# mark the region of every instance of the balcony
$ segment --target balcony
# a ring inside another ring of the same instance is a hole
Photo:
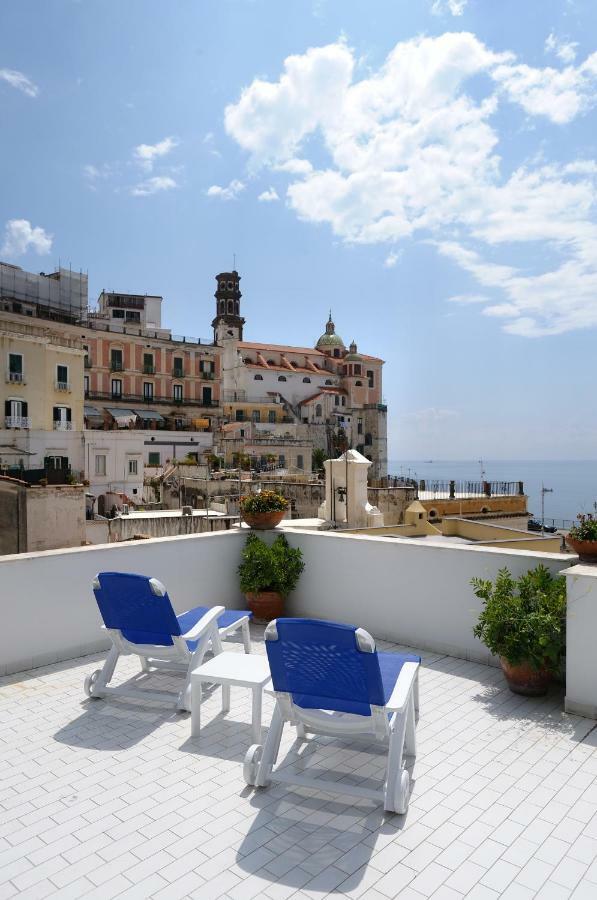
[[[184,398],[182,401],[175,402],[172,396],[166,396],[157,394],[152,397],[147,397],[143,395],[131,394],[127,394],[113,395],[110,393],[101,392],[90,390],[86,396],[91,400],[100,401],[104,401],[117,400],[131,404],[142,403],[165,404],[171,406],[179,405],[209,409],[216,409],[220,407],[220,402],[216,399],[209,400]]]
[[[90,585],[97,571],[150,571],[168,587],[178,613],[197,603],[197,585],[231,609],[240,603],[235,573],[248,530],[75,549],[0,559],[0,593],[20,601],[7,604],[0,643],[2,713],[5,719],[6,787],[0,799],[5,829],[2,862],[9,878],[8,895],[80,896],[199,897],[362,898],[540,898],[594,897],[597,830],[597,739],[594,720],[563,712],[563,690],[556,686],[545,699],[524,698],[509,693],[499,669],[483,660],[469,628],[479,608],[468,581],[474,574],[492,578],[503,564],[518,574],[538,559],[513,551],[427,545],[311,531],[285,531],[290,544],[302,548],[307,566],[288,606],[291,615],[355,621],[372,633],[383,651],[419,650],[422,660],[418,748],[409,813],[391,816],[361,796],[352,800],[278,783],[264,790],[248,790],[242,775],[243,757],[252,740],[250,692],[233,687],[231,712],[222,714],[220,689],[203,693],[201,737],[191,738],[189,717],[161,703],[112,698],[92,701],[83,696],[83,679],[103,662],[106,647]],[[355,739],[300,740],[286,727],[277,761],[355,785],[379,783],[384,777],[384,752],[371,752]],[[590,657],[597,602],[580,602],[572,618],[588,637],[582,661]],[[116,682],[141,681],[137,658],[125,657],[118,662]],[[253,653],[264,654],[263,627],[252,624]],[[576,566],[570,572],[583,588],[597,577]],[[51,607],[53,628],[31,628]],[[263,723],[269,726],[273,700],[264,695]],[[160,687],[175,689],[177,676],[164,676]],[[229,641],[225,651],[242,653],[242,647]],[[555,556],[541,557],[555,571]],[[587,685],[594,690],[597,680],[587,673]],[[579,647],[567,659],[579,663]],[[192,800],[180,800],[189,785]]]
[[[110,370],[113,372],[120,372],[124,371],[123,365],[122,361],[112,359],[110,363]]]
[[[53,423],[53,429],[57,431],[73,431],[73,425],[72,421],[54,420]]]
[[[84,359],[84,368],[88,369],[92,368],[93,363],[89,356],[85,356]]]
[[[69,382],[59,381],[55,381],[55,390],[61,392],[70,392],[71,386]]]
[[[215,378],[215,373],[213,372],[208,372],[200,371],[200,378],[204,380],[214,380]]]
[[[31,427],[30,422],[30,418],[22,416],[5,416],[5,427],[8,429],[28,429]]]
[[[154,375],[156,372],[156,367],[153,365],[143,365],[142,370],[144,375],[145,374],[150,375]]]
[[[183,378],[185,377],[185,373],[183,369],[175,368],[173,368],[172,373],[172,377],[175,378]]]
[[[6,371],[6,382],[13,384],[25,384],[26,382],[24,374],[22,372],[18,372]]]

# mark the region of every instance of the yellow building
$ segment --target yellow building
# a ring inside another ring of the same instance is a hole
[[[1,311],[0,316],[0,352],[5,371],[4,378],[0,378],[0,391],[4,412],[1,428],[11,430],[44,430],[79,431],[83,429],[83,396],[84,352],[82,342],[74,337],[66,337],[43,326],[37,319],[25,324],[22,317]]]

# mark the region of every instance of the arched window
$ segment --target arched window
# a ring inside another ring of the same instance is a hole
[[[328,378],[325,382],[325,385],[331,386],[334,383],[329,379]]]
[[[261,374],[257,374],[254,376],[254,380],[258,381],[262,381],[263,380],[263,376]]]
[[[341,401],[342,406],[345,406],[346,404],[346,399],[343,395]]]
[[[366,433],[365,438],[365,446],[371,446],[372,444],[372,437],[371,433]]]
[[[220,283],[220,290],[225,290],[225,283],[226,282],[222,281]]]
[[[318,418],[322,417],[322,406],[321,404],[317,404],[315,410],[315,417]]]
[[[252,358],[248,357],[247,356],[244,360],[244,363],[247,364],[252,364],[253,362]]]
[[[228,311],[229,313],[233,313],[233,302],[234,301],[230,300],[228,302]]]
[[[270,365],[275,366],[276,364],[275,360],[271,359],[268,359],[267,361],[268,365]]]
[[[333,355],[335,358],[339,358],[340,356],[340,350],[337,348],[335,348],[333,352]]]
[[[311,383],[311,379],[307,376],[303,378],[303,383]]]
[[[287,381],[286,376],[282,375],[281,374],[278,378],[278,382],[285,382]]]
[[[362,386],[362,381],[358,380],[355,382],[355,386]]]

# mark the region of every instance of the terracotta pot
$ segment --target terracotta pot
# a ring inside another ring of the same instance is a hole
[[[515,693],[527,696],[542,696],[547,693],[548,687],[552,680],[552,673],[546,668],[536,670],[527,662],[516,665],[511,665],[505,658],[500,657],[501,667],[509,686],[510,690]]]
[[[581,562],[588,563],[597,563],[597,541],[580,540],[567,536],[566,541],[567,545],[578,554]]]
[[[275,528],[281,521],[285,514],[285,510],[278,511],[251,513],[242,513],[242,519],[252,528],[256,530],[266,530]]]
[[[275,591],[263,591],[256,593],[247,593],[246,596],[249,609],[253,612],[254,618],[270,622],[274,618],[281,617],[284,613],[284,597],[279,593]]]

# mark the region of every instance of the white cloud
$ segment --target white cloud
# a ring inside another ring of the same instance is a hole
[[[269,189],[261,193],[258,197],[258,201],[263,202],[274,202],[279,200],[279,197],[276,191],[272,186]]]
[[[431,7],[431,13],[435,15],[443,15],[447,12],[456,17],[462,16],[469,0],[434,0],[434,1]]]
[[[134,186],[130,191],[133,196],[145,196],[172,189],[178,187],[176,182],[171,176],[154,176]]]
[[[5,81],[14,88],[20,90],[28,96],[34,98],[38,96],[39,90],[38,86],[22,73],[16,70],[12,70],[4,68],[0,70],[0,79]]]
[[[402,256],[402,251],[391,251],[386,258],[384,262],[384,267],[391,268],[395,267],[397,263],[401,260]]]
[[[217,185],[212,185],[207,189],[206,194],[209,197],[215,197],[226,201],[234,199],[245,189],[245,183],[235,179],[230,182],[228,186],[224,187]]]
[[[578,44],[577,42],[565,41],[558,39],[552,31],[546,40],[544,49],[546,53],[553,53],[563,62],[568,64],[573,63],[576,57]]]
[[[227,132],[250,154],[250,163],[289,175],[288,204],[302,221],[328,224],[334,234],[346,242],[395,244],[405,237],[429,241],[473,278],[483,291],[469,291],[452,302],[476,303],[510,332],[524,335],[559,332],[597,324],[597,238],[592,210],[596,197],[597,166],[592,159],[572,159],[566,164],[550,164],[540,156],[515,171],[502,174],[498,110],[511,104],[560,127],[588,110],[595,100],[597,52],[577,66],[535,68],[518,61],[512,52],[495,53],[472,34],[464,32],[417,38],[397,44],[378,69],[355,81],[355,58],[343,41],[287,58],[278,82],[253,81],[225,111]],[[512,247],[526,245],[528,262],[523,271],[517,253],[511,265]],[[213,186],[212,193],[229,199],[230,189]]]
[[[168,137],[153,145],[145,144],[141,144],[134,148],[133,154],[137,162],[148,172],[152,170],[155,160],[168,154],[179,144],[178,140],[173,137]]]
[[[30,250],[40,255],[45,255],[51,252],[53,237],[40,227],[33,227],[29,221],[24,219],[12,219],[6,223],[1,251],[4,256],[13,258],[25,254]]]
[[[446,299],[449,302],[463,305],[486,304],[490,302],[490,296],[483,294],[463,294],[459,295],[454,295]]]

